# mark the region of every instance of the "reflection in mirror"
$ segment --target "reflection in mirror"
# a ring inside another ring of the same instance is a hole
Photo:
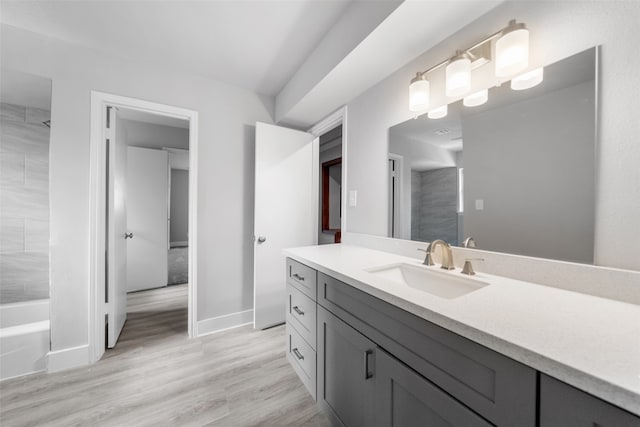
[[[594,243],[596,91],[596,47],[545,67],[543,83],[527,90],[512,91],[509,82],[489,89],[488,102],[480,106],[464,107],[461,101],[449,105],[447,117],[435,120],[422,116],[389,128],[389,236],[419,241],[444,240],[453,245],[460,245],[465,237],[473,236],[479,249],[592,264]]]

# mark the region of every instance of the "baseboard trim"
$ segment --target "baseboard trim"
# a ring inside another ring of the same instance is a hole
[[[47,372],[56,372],[81,366],[89,365],[89,346],[86,345],[79,346],[56,351],[50,351],[48,354],[48,361]]]
[[[224,331],[253,323],[253,309],[240,312],[238,312],[216,317],[203,320],[197,322],[197,331],[196,336],[201,336]]]

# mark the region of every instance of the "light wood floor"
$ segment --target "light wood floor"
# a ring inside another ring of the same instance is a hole
[[[187,336],[187,286],[183,285],[130,294],[128,319],[116,348],[107,352],[101,361],[90,366],[52,374],[36,374],[0,383],[0,423],[1,427],[18,426],[309,426],[328,426],[329,422],[320,411],[284,357],[285,337],[283,326],[256,332],[249,326],[190,340]]]

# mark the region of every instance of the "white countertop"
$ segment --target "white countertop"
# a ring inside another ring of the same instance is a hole
[[[640,306],[517,280],[480,273],[473,277],[491,284],[455,299],[444,299],[369,273],[366,269],[400,262],[421,265],[416,259],[360,247],[341,244],[285,249],[285,255],[338,279],[352,286],[538,370],[640,416]],[[459,276],[460,268],[446,273]],[[437,266],[428,268],[446,272]]]

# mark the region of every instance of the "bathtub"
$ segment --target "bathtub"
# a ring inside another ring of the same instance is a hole
[[[11,378],[27,374],[46,370],[47,364],[47,356],[50,347],[49,326],[49,300],[36,300],[32,301],[0,305],[0,380]]]

